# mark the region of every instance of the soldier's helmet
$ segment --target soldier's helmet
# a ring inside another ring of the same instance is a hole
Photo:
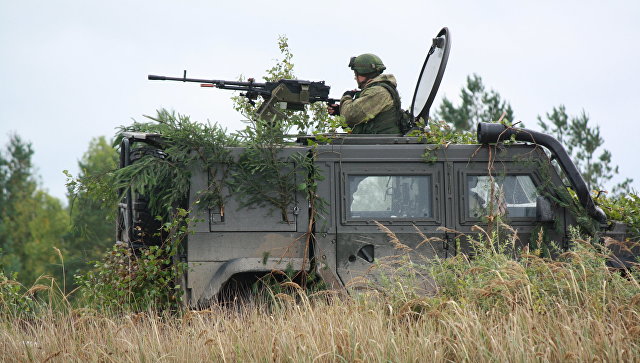
[[[356,57],[351,57],[349,64],[349,67],[353,70],[359,75],[365,75],[373,73],[382,73],[386,68],[381,59],[377,56],[373,54],[369,53],[365,53],[360,55]]]

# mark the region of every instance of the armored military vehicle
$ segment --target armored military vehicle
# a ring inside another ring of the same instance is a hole
[[[333,134],[320,141],[316,136],[298,137],[296,143],[278,150],[279,159],[289,161],[281,167],[295,169],[295,154],[305,158],[322,178],[316,179],[315,198],[327,203],[320,217],[306,189],[292,188],[286,209],[276,213],[268,204],[245,206],[219,175],[202,168],[193,169],[188,200],[185,204],[197,221],[191,228],[193,232],[185,242],[182,258],[190,266],[185,274],[187,300],[192,306],[203,305],[216,298],[228,287],[252,281],[275,270],[314,271],[329,285],[338,288],[350,285],[360,277],[370,275],[371,267],[386,256],[397,255],[397,250],[389,241],[388,232],[394,233],[403,244],[425,256],[443,258],[471,251],[463,235],[478,233],[474,226],[487,226],[487,216],[498,214],[518,233],[521,245],[537,239],[541,228],[545,229],[545,240],[554,242],[567,249],[569,242],[569,227],[577,224],[577,217],[567,205],[558,202],[567,182],[575,193],[580,207],[601,229],[613,234],[619,233],[619,226],[609,225],[603,212],[595,204],[583,179],[561,144],[548,135],[495,123],[479,123],[477,131],[477,144],[432,145],[417,137],[398,135],[360,135]],[[434,39],[421,71],[410,110],[415,119],[426,118],[445,70],[450,46],[450,35],[445,27]],[[118,240],[133,246],[156,241],[145,241],[140,231],[154,226],[143,198],[130,192],[121,205],[122,222],[118,228]],[[162,157],[161,135],[125,132],[121,150],[121,165],[126,166],[140,157],[139,145],[158,149],[158,157]],[[231,196],[221,205],[203,208],[196,206],[200,192],[211,184],[212,174],[222,186],[223,194]],[[242,147],[229,148],[231,160],[240,160],[244,151]],[[305,182],[306,175],[297,173],[294,185]]]

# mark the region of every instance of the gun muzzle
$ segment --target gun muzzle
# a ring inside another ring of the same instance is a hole
[[[168,78],[164,76],[153,75],[148,75],[148,80],[165,80]]]

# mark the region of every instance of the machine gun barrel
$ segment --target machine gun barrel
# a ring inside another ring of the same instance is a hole
[[[173,77],[154,75],[148,75],[148,80],[177,81],[199,83],[203,85],[210,84],[217,88],[244,91],[258,91],[258,93],[265,93],[259,91],[267,86],[265,83],[259,83],[251,81],[238,81],[216,80],[206,79],[186,78],[186,72],[184,77]]]

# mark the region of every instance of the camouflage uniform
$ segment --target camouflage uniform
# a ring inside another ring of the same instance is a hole
[[[370,80],[355,97],[344,95],[341,99],[340,113],[346,119],[348,126],[352,128],[352,134],[400,134],[400,130],[398,125],[399,97],[396,89],[397,83],[395,77],[390,74],[382,74]],[[389,87],[381,85],[382,82],[386,83]]]

